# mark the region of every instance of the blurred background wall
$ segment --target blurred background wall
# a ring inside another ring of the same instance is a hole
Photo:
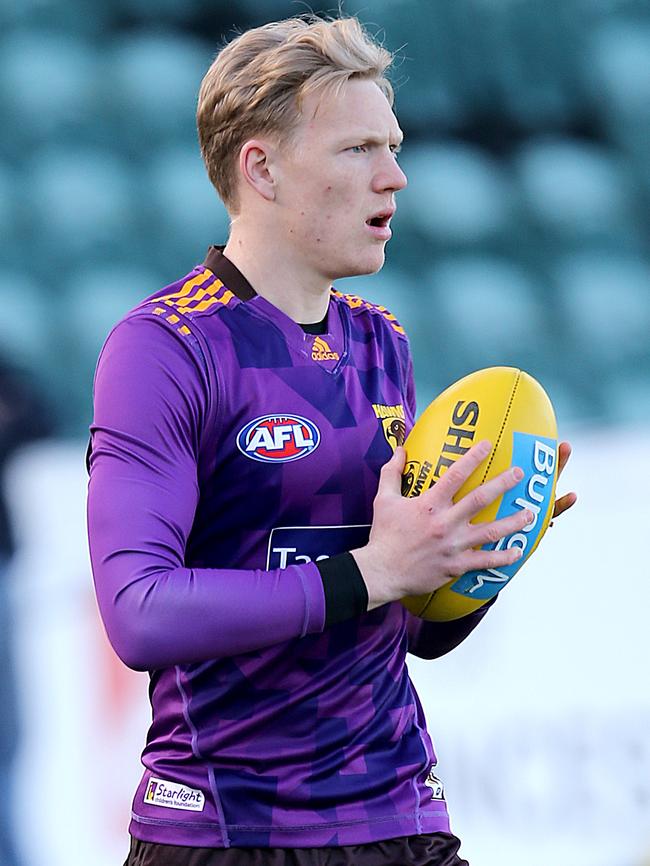
[[[397,52],[395,108],[406,137],[401,162],[411,183],[401,194],[385,267],[378,276],[341,281],[340,287],[390,307],[412,337],[420,407],[453,380],[475,368],[498,363],[523,366],[546,386],[556,407],[562,433],[576,447],[564,486],[581,492],[580,506],[556,526],[536,558],[502,598],[480,631],[447,660],[411,665],[439,750],[456,829],[472,865],[641,866],[650,852],[650,786],[647,606],[648,564],[640,546],[650,515],[645,497],[650,463],[650,1],[636,0],[346,0],[343,5]],[[95,0],[1,0],[0,16],[0,356],[33,384],[54,436],[16,452],[3,473],[16,550],[7,569],[20,732],[16,792],[3,801],[13,813],[23,866],[118,863],[124,857],[128,811],[147,720],[146,678],[123,670],[107,649],[95,611],[85,542],[83,457],[91,411],[92,374],[100,346],[112,324],[135,303],[201,262],[207,245],[227,239],[227,217],[200,163],[193,118],[198,83],[222,41],[242,29],[307,10],[306,4],[277,0]],[[333,12],[334,3],[311,3],[313,12]]]

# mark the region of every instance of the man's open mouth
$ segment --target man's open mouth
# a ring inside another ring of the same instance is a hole
[[[370,226],[379,227],[386,227],[389,223],[393,215],[394,211],[386,211],[381,213],[366,220],[366,224]]]

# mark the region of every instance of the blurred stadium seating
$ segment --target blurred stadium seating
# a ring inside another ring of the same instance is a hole
[[[396,308],[411,333],[420,390],[425,397],[473,367],[500,362],[523,364],[553,389],[568,423],[638,419],[640,410],[628,372],[640,383],[650,378],[649,304],[650,230],[650,9],[646,2],[591,3],[586,0],[504,3],[493,0],[461,0],[431,4],[422,0],[348,0],[343,9],[358,16],[400,56],[394,74],[398,116],[407,136],[402,161],[411,184],[401,195],[385,275],[357,284],[370,299]],[[0,106],[6,134],[0,145],[0,231],[5,239],[0,266],[0,294],[23,319],[20,335],[5,321],[0,326],[3,344],[66,398],[58,401],[61,430],[82,436],[90,420],[89,384],[102,335],[130,304],[173,279],[202,258],[207,244],[226,240],[228,217],[206,179],[196,145],[193,112],[200,78],[224,38],[241,28],[305,10],[299,4],[278,0],[265,4],[240,0],[225,4],[159,2],[154,17],[146,0],[101,2],[88,14],[80,0],[6,0],[0,7]],[[313,11],[332,12],[329,4],[312,3]]]

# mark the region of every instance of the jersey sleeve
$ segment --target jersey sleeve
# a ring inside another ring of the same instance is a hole
[[[408,651],[415,656],[429,660],[441,657],[454,649],[463,642],[482,620],[496,599],[495,599],[467,615],[455,620],[443,622],[436,622],[426,621],[414,615],[407,611]]]
[[[270,571],[218,568],[188,568],[183,560],[199,497],[198,464],[200,447],[213,410],[214,395],[207,369],[190,341],[149,313],[124,319],[110,335],[100,357],[95,378],[87,511],[90,555],[99,609],[110,641],[123,662],[136,670],[151,670],[179,664],[194,663],[258,649],[323,630],[325,615],[323,585],[316,564],[308,563]]]

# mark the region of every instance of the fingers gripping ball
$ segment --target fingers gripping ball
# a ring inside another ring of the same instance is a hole
[[[513,565],[463,574],[433,593],[401,600],[408,610],[425,619],[436,621],[452,620],[470,613],[494,597],[512,578],[532,554],[546,531],[552,515],[557,475],[557,426],[553,406],[541,385],[523,370],[507,367],[493,367],[474,372],[451,386],[432,402],[415,425],[405,442],[406,462],[402,480],[402,494],[409,497],[417,496],[435,483],[450,466],[475,443],[485,439],[493,443],[490,454],[464,484],[454,498],[456,502],[480,485],[512,466],[521,466],[525,476],[516,486],[482,510],[471,520],[472,524],[488,522],[515,514],[526,507],[534,514],[534,520],[523,530],[492,544],[483,545],[483,549],[502,549],[516,545],[522,548],[522,557]]]

